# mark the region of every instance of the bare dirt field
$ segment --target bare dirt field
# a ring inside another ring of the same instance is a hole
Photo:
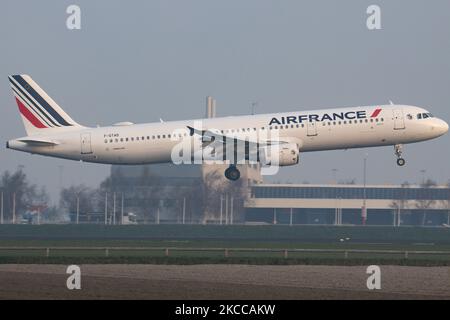
[[[367,276],[365,267],[331,266],[268,266],[232,265],[81,265],[81,290],[68,290],[66,286],[66,266],[58,265],[0,265],[0,299],[220,299],[285,299],[289,300],[306,299],[450,299],[450,267],[419,267],[381,266],[381,290],[369,291],[366,286]]]

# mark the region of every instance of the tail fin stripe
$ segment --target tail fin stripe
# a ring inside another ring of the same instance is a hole
[[[39,128],[46,128],[46,126],[41,123],[23,104],[16,96],[16,101],[20,111],[22,115],[36,127]]]
[[[24,93],[23,95],[19,93],[15,87],[12,87],[13,90],[16,96],[16,98],[20,98],[23,102],[24,103],[24,107],[28,107],[29,111],[32,110],[34,113],[34,115],[40,118],[41,122],[43,122],[49,127],[51,127],[58,126],[44,113],[42,111],[38,106],[34,105],[32,101],[31,100],[31,104],[30,101],[26,95]],[[43,114],[47,119],[46,119],[41,115]],[[49,123],[50,120],[52,124]],[[38,111],[36,109],[37,107]]]
[[[21,98],[30,106],[34,106],[33,111],[34,109],[35,113],[41,115],[42,120],[44,120],[44,117],[48,119],[53,125],[54,126],[60,127],[60,125],[56,123],[56,120],[52,119],[30,96],[30,95],[22,90],[18,84],[13,81],[10,76],[10,82],[13,87],[12,88],[13,90],[16,89],[20,91],[21,94],[22,92]],[[35,111],[37,109],[39,112]]]
[[[64,126],[72,126],[72,124],[70,124],[55,111],[27,82],[19,75],[14,75],[13,78],[35,99],[53,118],[60,124]]]

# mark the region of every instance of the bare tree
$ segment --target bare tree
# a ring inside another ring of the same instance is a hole
[[[427,214],[427,210],[431,208],[435,203],[435,200],[425,199],[417,199],[415,204],[416,208],[422,211],[422,226],[424,226],[426,222]],[[436,182],[430,179],[428,179],[422,183],[421,186],[423,188],[430,188],[437,185]]]
[[[64,209],[69,213],[75,213],[77,210],[77,199],[78,201],[80,214],[86,214],[97,210],[97,203],[96,190],[87,187],[83,185],[78,185],[76,186],[72,186],[65,188],[61,191],[60,200],[60,208]]]
[[[409,188],[410,186],[409,182],[405,182],[401,185],[402,189],[395,200],[394,198],[392,202],[391,201],[390,207],[398,214],[399,220],[399,225],[401,220],[400,216],[404,209],[408,207],[408,200],[406,194],[406,188]]]
[[[37,190],[36,186],[30,184],[24,171],[19,167],[16,171],[12,173],[8,171],[5,171],[0,178],[0,188],[3,193],[3,198],[4,218],[11,221],[15,210],[16,218],[25,213],[30,206],[34,204],[45,205],[48,203],[48,196],[44,188]]]

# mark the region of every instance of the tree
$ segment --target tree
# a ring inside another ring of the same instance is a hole
[[[46,206],[48,202],[48,195],[44,188],[42,188],[37,191],[37,187],[34,185],[30,185],[27,179],[25,172],[19,167],[15,172],[5,171],[0,178],[1,182],[0,185],[2,190],[4,203],[3,202],[4,216],[5,220],[9,220],[12,221],[15,212],[16,220],[25,213],[31,205],[42,205]]]
[[[76,186],[72,186],[65,188],[61,191],[60,200],[60,207],[64,209],[69,213],[77,213],[77,198],[79,202],[79,214],[85,214],[96,211],[97,206],[96,205],[97,198],[96,197],[96,190],[87,187],[83,185]]]
[[[416,208],[422,211],[422,221],[421,223],[423,227],[426,224],[427,210],[431,208],[435,203],[435,200],[423,199],[417,199],[415,204]],[[437,183],[430,179],[428,179],[422,183],[421,186],[423,188],[430,188],[437,185]]]
[[[216,220],[220,220],[220,215],[221,199],[225,200],[228,199],[228,209],[230,214],[232,209],[233,211],[233,221],[241,220],[242,218],[244,203],[248,196],[247,194],[243,192],[243,179],[236,181],[231,181],[227,180],[217,171],[213,171],[208,173],[204,176],[203,183],[200,184],[198,188],[198,192],[195,192],[195,196],[200,205],[200,212],[203,213],[203,220],[205,221],[212,218]],[[222,202],[222,213],[226,209]],[[233,199],[233,210],[231,207],[231,199]]]
[[[391,202],[390,207],[394,209],[394,212],[397,212],[398,216],[398,225],[400,225],[401,221],[400,215],[403,210],[408,207],[408,200],[406,196],[406,192],[405,192],[404,188],[409,188],[410,186],[409,182],[405,182],[401,185],[402,189],[400,193],[399,193],[398,197]]]

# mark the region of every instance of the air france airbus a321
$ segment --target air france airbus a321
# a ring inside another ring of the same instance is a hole
[[[189,150],[195,154],[200,150],[209,148],[212,159],[219,158],[230,166],[225,170],[225,177],[233,181],[240,179],[240,173],[235,164],[255,161],[265,165],[288,166],[298,164],[300,152],[387,146],[394,146],[398,166],[405,166],[405,161],[402,157],[402,145],[434,139],[445,134],[448,130],[448,123],[435,117],[428,111],[419,107],[404,105],[383,105],[270,114],[215,118],[211,119],[178,121],[138,124],[123,122],[108,127],[86,127],[77,123],[27,75],[11,75],[9,79],[25,128],[27,136],[7,141],[6,148],[37,154],[67,159],[106,164],[125,164],[130,165],[174,162],[174,149],[189,142]],[[243,146],[241,152],[237,152],[237,146]]]

